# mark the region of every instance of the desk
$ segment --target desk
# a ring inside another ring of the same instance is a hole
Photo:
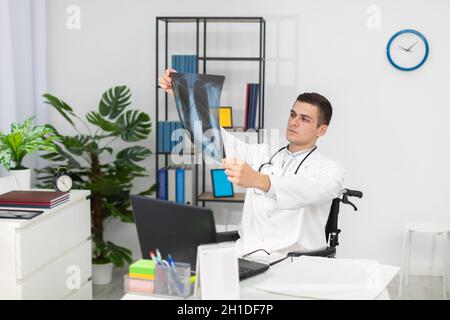
[[[240,282],[240,299],[245,300],[298,300],[303,298],[285,295],[266,292],[255,287],[268,279],[275,274],[277,274],[277,271],[285,265],[291,263],[289,258],[271,267],[264,273],[248,279],[244,280]],[[128,293],[123,296],[121,300],[155,300],[162,299],[165,297],[157,297],[149,295],[139,294],[134,294]],[[384,289],[382,293],[377,297],[377,300],[386,300],[391,299],[386,289]]]
[[[91,243],[90,202],[87,197],[90,195],[90,191],[74,190],[70,192],[70,200],[52,209],[43,210],[43,213],[30,220],[10,219],[0,219],[0,299],[92,299],[92,291]],[[79,278],[79,286],[68,285],[71,276]]]

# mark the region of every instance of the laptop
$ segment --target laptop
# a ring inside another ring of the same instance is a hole
[[[197,247],[202,244],[217,243],[217,237],[214,218],[212,210],[208,208],[182,204],[140,196],[131,195],[132,208],[143,259],[150,259],[150,251],[158,249],[164,254],[171,254],[175,261],[191,263],[191,270],[196,270],[196,265]],[[264,272],[269,269],[269,265],[248,260],[243,259],[239,259],[239,277],[241,281]]]

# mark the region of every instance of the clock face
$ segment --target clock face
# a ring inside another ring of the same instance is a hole
[[[429,48],[426,38],[418,31],[407,29],[408,30],[403,30],[395,34],[390,40],[387,47],[387,55],[391,64],[398,69],[405,71],[411,71],[420,67],[426,60],[428,56]]]
[[[70,191],[71,188],[73,183],[71,177],[67,175],[62,175],[58,177],[56,181],[56,186],[59,191],[64,192]]]

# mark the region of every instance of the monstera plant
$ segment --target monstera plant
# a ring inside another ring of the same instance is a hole
[[[51,106],[76,130],[77,134],[71,136],[60,134],[57,129],[53,128],[59,137],[59,141],[56,145],[57,150],[41,156],[46,159],[52,161],[52,166],[36,170],[40,181],[39,187],[51,187],[54,171],[59,167],[66,167],[72,174],[74,182],[74,188],[91,190],[92,238],[95,244],[93,252],[93,264],[105,264],[110,262],[119,267],[131,262],[132,252],[109,241],[105,241],[103,236],[106,218],[119,218],[124,222],[134,222],[130,202],[130,194],[135,177],[148,177],[146,169],[139,164],[152,154],[151,149],[138,145],[127,146],[121,150],[116,149],[126,143],[133,143],[144,140],[149,136],[152,127],[149,115],[137,110],[128,110],[131,103],[131,90],[125,86],[117,86],[106,91],[99,102],[98,110],[87,113],[85,117],[87,122],[75,114],[73,110],[66,102],[50,94],[44,94],[45,102]],[[151,195],[155,190],[155,184],[139,194],[143,195]]]

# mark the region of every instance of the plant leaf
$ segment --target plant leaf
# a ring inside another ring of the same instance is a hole
[[[38,126],[32,127],[32,123],[35,117],[30,117],[29,119],[25,120],[23,124],[15,123],[11,124],[11,133],[7,135],[1,135],[0,146],[1,153],[3,154],[0,158],[4,166],[9,169],[11,165],[11,161],[15,163],[15,168],[22,168],[22,162],[25,156],[41,150],[52,151],[56,151],[55,141],[59,139],[52,128],[48,126]]]
[[[158,185],[154,184],[153,185],[149,187],[150,188],[146,190],[139,193],[139,195],[144,196],[150,196],[156,192],[157,190],[157,186]]]
[[[132,142],[142,140],[147,138],[151,131],[151,126],[150,117],[146,113],[135,110],[130,110],[123,114],[118,118],[117,125],[121,133],[121,138],[125,141]]]
[[[97,112],[90,111],[86,116],[86,119],[91,123],[101,128],[103,131],[116,133],[119,131],[118,130],[117,126],[113,123],[105,119]]]
[[[55,162],[66,162],[68,168],[81,168],[81,166],[79,162],[73,157],[68,153],[63,150],[59,145],[56,145],[56,152],[51,152],[47,154],[42,155],[41,157],[47,160],[49,160]]]
[[[91,182],[87,184],[87,186],[91,191],[101,193],[99,194],[106,195],[113,195],[121,191],[121,190],[123,186],[117,178],[111,177],[99,176],[95,181],[91,181]]]
[[[86,146],[90,140],[90,136],[84,135],[78,135],[74,136],[66,136],[62,137],[62,143],[68,151],[75,155],[81,156],[84,153]]]
[[[104,117],[108,116],[110,120],[111,119],[116,119],[122,112],[125,108],[131,104],[131,92],[129,88],[125,86],[115,86],[117,87],[111,88],[104,93],[101,100],[99,104],[99,110],[100,114]]]
[[[133,147],[126,148],[122,150],[116,155],[116,159],[120,162],[139,162],[144,160],[152,154],[152,152],[147,148],[140,146],[131,146]]]
[[[69,116],[74,116],[73,110],[72,109],[68,104],[54,96],[48,93],[44,94],[43,97],[47,99],[43,102],[54,107],[67,121],[73,125],[75,124]]]

